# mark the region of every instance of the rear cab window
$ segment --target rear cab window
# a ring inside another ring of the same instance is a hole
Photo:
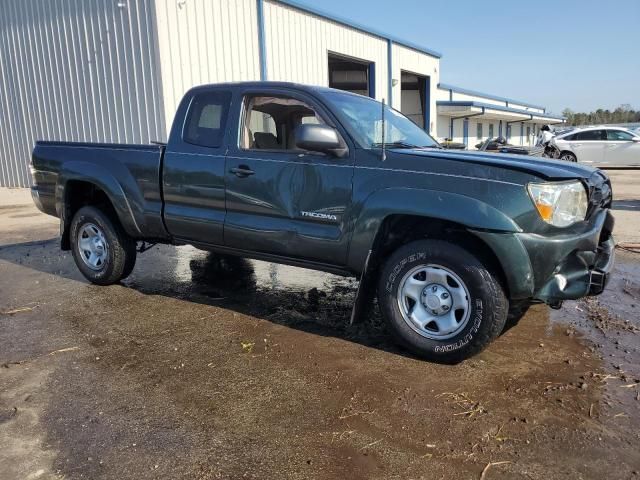
[[[210,91],[197,94],[192,98],[185,121],[183,132],[183,141],[187,143],[204,147],[214,148],[218,148],[222,146],[224,141],[224,136],[231,98],[231,92],[225,91]]]

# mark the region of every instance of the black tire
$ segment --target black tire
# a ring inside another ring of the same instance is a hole
[[[127,235],[118,222],[113,220],[97,207],[87,206],[78,210],[72,220],[70,228],[70,236],[72,253],[76,264],[81,273],[91,282],[100,285],[108,285],[116,283],[130,274],[135,264],[136,256],[136,242]],[[95,269],[90,268],[81,257],[83,255],[78,244],[78,238],[82,229],[89,224],[96,225],[102,232],[107,246],[105,259],[100,266]]]
[[[460,246],[442,240],[418,240],[403,246],[394,252],[384,265],[380,276],[378,288],[378,300],[388,328],[399,343],[418,356],[441,363],[457,363],[479,352],[501,333],[505,325],[509,305],[502,286],[497,277],[483,262]],[[418,333],[403,317],[398,300],[398,291],[401,281],[410,271],[423,265],[432,265],[444,267],[457,275],[464,284],[468,292],[468,320],[454,336],[445,340],[429,338]]]
[[[133,254],[126,256],[126,260],[122,275],[120,281],[126,279],[132,272],[135,266],[137,257],[137,244],[135,241],[133,244]]]
[[[565,151],[563,151],[560,155],[559,159],[566,161],[577,163],[577,159],[576,155],[571,152]]]

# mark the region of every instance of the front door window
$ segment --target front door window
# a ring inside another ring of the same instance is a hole
[[[302,123],[325,123],[312,107],[300,100],[284,97],[278,97],[257,96],[249,99],[247,103],[241,147],[246,150],[273,150],[291,153],[300,150],[295,146],[294,134],[295,128]]]

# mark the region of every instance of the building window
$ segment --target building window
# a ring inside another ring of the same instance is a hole
[[[477,123],[477,139],[480,140],[483,138],[483,124],[481,123]]]
[[[364,60],[357,59],[333,53],[329,53],[328,57],[329,87],[348,91],[370,97],[375,98],[375,63]]]
[[[506,129],[506,139],[509,140],[511,139],[512,130],[511,126],[512,128],[511,124],[507,124]]]
[[[526,132],[527,138],[527,142],[530,143],[531,143],[531,127],[529,126],[527,126]]]
[[[494,126],[493,124],[489,124],[488,136],[489,138],[493,138],[494,136]]]

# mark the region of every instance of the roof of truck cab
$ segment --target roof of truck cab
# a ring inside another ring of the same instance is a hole
[[[187,93],[216,88],[250,88],[273,87],[287,88],[297,90],[319,93],[325,93],[334,92],[357,96],[361,97],[363,95],[347,91],[324,86],[311,85],[292,82],[274,81],[241,81],[237,82],[231,82],[208,84],[199,85],[190,89]]]

